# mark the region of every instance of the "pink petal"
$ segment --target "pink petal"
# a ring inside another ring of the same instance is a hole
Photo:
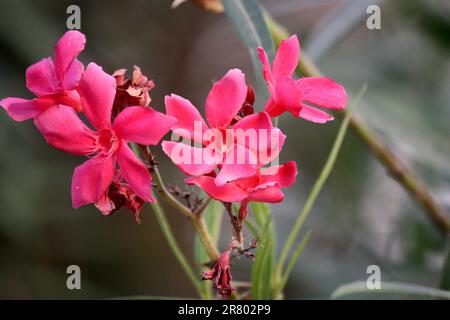
[[[73,108],[63,105],[59,105],[48,109],[35,117],[34,122],[36,126],[43,135],[47,142],[51,145],[66,152],[79,155],[87,155],[93,153],[95,150],[95,133],[84,124],[77,115]]]
[[[117,158],[120,169],[120,172],[125,180],[127,181],[131,189],[141,198],[146,201],[151,202],[157,201],[153,198],[151,191],[151,176],[148,170],[144,164],[140,161],[126,143],[122,142],[117,153]]]
[[[279,166],[274,166],[263,169],[261,173],[262,183],[276,182],[281,188],[288,187],[292,185],[295,181],[298,174],[297,166],[295,161],[291,161]]]
[[[296,81],[296,84],[302,93],[303,97],[302,96],[303,101],[322,107],[332,109],[341,109],[345,108],[348,101],[348,97],[344,88],[342,85],[327,77],[305,77]]]
[[[277,105],[281,106],[287,111],[291,113],[297,117],[300,111],[301,107],[302,95],[299,89],[297,88],[294,80],[290,78],[286,77],[281,77],[283,78],[279,78],[275,84],[275,95],[274,99]]]
[[[108,192],[105,192],[95,204],[95,207],[104,215],[109,215],[114,211],[117,209],[114,203],[108,196]]]
[[[66,70],[63,83],[63,89],[67,91],[74,90],[77,86],[84,70],[84,66],[79,60],[75,59],[67,70]]]
[[[162,141],[162,147],[164,152],[185,174],[195,176],[207,174],[215,170],[219,161],[214,155],[209,148],[196,148],[180,142]]]
[[[285,143],[286,137],[281,130],[277,128],[271,129],[267,138],[266,144],[263,144],[264,140],[261,140],[257,154],[258,156],[258,162],[260,166],[265,165],[273,161],[280,153]]]
[[[26,73],[26,85],[29,90],[39,97],[56,93],[59,86],[55,76],[55,71],[52,59],[48,57],[34,64],[27,68]]]
[[[78,90],[81,97],[81,101],[85,115],[92,125],[97,129],[107,128],[111,126],[111,111],[116,91],[116,83],[115,78],[109,75],[102,70],[102,68],[94,63],[90,63],[87,67],[80,80]]]
[[[118,115],[113,124],[113,127],[117,135],[122,139],[135,142],[144,145],[156,145],[161,139],[170,129],[176,121],[176,119],[156,111],[149,107],[137,106],[133,106],[125,109]]]
[[[258,48],[258,55],[263,65],[262,72],[263,72],[263,76],[267,83],[269,91],[272,95],[273,91],[273,77],[271,68],[268,56],[267,55],[263,48]]]
[[[262,189],[259,189],[254,191],[249,194],[248,200],[251,201],[259,202],[276,203],[281,202],[284,198],[284,196],[279,186],[273,186]]]
[[[20,98],[14,98],[10,97],[10,98],[1,99],[0,104],[5,110],[12,119],[16,121],[22,121],[27,120],[33,118],[42,111],[41,105],[38,103],[38,99],[28,100]]]
[[[220,171],[215,180],[216,186],[221,186],[228,182],[234,181],[238,179],[245,178],[254,175],[257,171],[258,166],[257,159],[256,155],[245,147],[240,145],[236,144],[234,148],[226,153],[224,156],[224,162]]]
[[[334,119],[331,115],[323,111],[313,107],[308,106],[303,104],[300,112],[299,116],[306,120],[317,123],[325,123]]]
[[[206,102],[206,118],[211,128],[227,128],[234,117],[240,109],[245,101],[247,93],[247,87],[245,81],[245,75],[238,69],[232,69],[220,80],[215,83],[208,95]]]
[[[64,95],[60,95],[55,97],[55,104],[60,104],[72,107],[76,112],[80,112],[83,111],[81,104],[81,99],[79,95],[78,91],[74,90],[70,91],[66,91]],[[40,98],[39,100],[46,99],[44,98]]]
[[[78,56],[85,46],[86,40],[85,36],[80,32],[75,30],[71,30],[66,32],[59,40],[55,47],[55,66],[56,76],[58,80],[62,83],[71,83],[72,80],[64,78],[68,77],[73,77],[72,71],[68,73],[70,69],[74,68],[78,69],[78,67],[73,67],[72,65],[74,61]],[[78,66],[81,63],[77,62]]]
[[[202,189],[211,197],[217,200],[227,202],[234,202],[241,201],[247,198],[248,195],[247,192],[233,183],[228,183],[221,186],[216,185],[213,177],[205,176],[201,176],[199,177],[192,177],[185,179],[185,182],[190,185],[194,184]]]
[[[273,100],[273,97],[271,97],[267,100],[266,105],[264,108],[264,112],[268,113],[268,115],[272,118],[278,117],[279,116],[285,112],[286,112],[286,109],[281,105],[277,103]]]
[[[172,131],[178,135],[186,138],[192,141],[202,143],[203,132],[208,128],[205,122],[199,112],[192,104],[190,101],[179,96],[174,94],[165,97],[165,106],[167,115],[174,117],[178,120],[176,124],[172,127]],[[199,128],[196,132],[196,128]]]
[[[97,202],[104,194],[113,180],[115,169],[115,161],[114,157],[101,155],[98,155],[75,168],[72,180],[72,204],[75,209],[87,204]]]
[[[279,154],[284,143],[286,137],[278,128],[273,128],[271,120],[269,116],[266,112],[260,112],[243,118],[233,126],[235,133],[237,143],[243,145],[258,157],[258,163],[265,164],[269,162]]]
[[[267,113],[263,112],[259,112],[245,117],[240,120],[235,124],[232,127],[232,129],[236,130],[240,129],[245,131],[247,130],[251,130],[253,129],[257,131],[264,130],[268,130],[272,129],[272,123],[270,118]]]
[[[276,82],[280,77],[292,77],[293,74],[298,64],[299,60],[300,51],[300,47],[298,39],[296,35],[292,35],[289,39],[283,40],[280,44],[276,55],[273,64],[272,73],[273,71],[273,76]]]

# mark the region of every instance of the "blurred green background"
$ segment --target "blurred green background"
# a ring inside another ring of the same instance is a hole
[[[131,213],[121,212],[105,218],[92,205],[73,211],[70,198],[70,182],[74,167],[83,162],[83,158],[69,155],[48,146],[31,122],[15,123],[2,111],[0,115],[0,298],[64,298],[103,298],[139,295],[194,297],[195,293],[169,249],[149,207],[145,206],[141,214],[142,225],[136,224]],[[442,0],[410,1],[267,0],[261,2],[271,14],[300,38],[302,46],[328,75],[343,83],[351,97],[366,80],[370,88],[358,113],[428,185],[439,204],[450,210],[450,59],[450,2]],[[164,95],[174,93],[187,97],[203,111],[204,101],[213,80],[219,79],[229,68],[241,68],[247,75],[247,82],[256,84],[248,53],[237,38],[225,16],[205,12],[189,3],[171,11],[169,0],[91,1],[46,1],[0,0],[0,96],[32,97],[25,87],[24,73],[27,66],[53,53],[53,45],[66,29],[66,9],[71,3],[80,5],[82,30],[87,36],[87,46],[80,59],[86,64],[93,60],[110,73],[119,68],[131,69],[135,63],[158,85],[151,93],[153,106],[162,112]],[[338,285],[355,280],[366,280],[366,266],[373,264],[381,266],[382,279],[434,286],[438,284],[443,261],[445,241],[401,187],[387,175],[385,171],[350,130],[336,166],[307,223],[313,234],[294,271],[286,290],[286,299],[327,298]],[[313,124],[284,115],[279,124],[288,136],[280,161],[296,160],[301,171],[295,185],[286,191],[286,201],[272,207],[280,246],[325,161],[340,122],[323,125]],[[187,256],[192,257],[193,231],[190,224],[178,213],[167,208],[168,217]],[[166,183],[182,183],[183,176],[164,154],[157,154]],[[67,290],[66,285],[66,267],[72,264],[80,265],[82,272],[82,290]],[[381,30],[367,30],[365,22],[368,4],[378,4],[381,8]],[[236,280],[249,280],[250,263],[247,259],[234,260],[233,271]],[[226,226],[222,234],[221,250],[227,245],[229,230]],[[261,109],[263,102],[259,97],[257,104]]]

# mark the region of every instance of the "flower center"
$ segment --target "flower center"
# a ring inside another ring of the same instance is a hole
[[[98,133],[97,141],[97,145],[100,153],[107,154],[111,154],[116,151],[119,145],[119,140],[112,129],[101,129]]]
[[[245,191],[249,192],[253,190],[254,190],[255,187],[258,186],[261,180],[261,178],[259,172],[256,173],[256,174],[250,177],[246,178],[242,178],[238,180],[235,182],[239,187]]]
[[[225,153],[233,149],[235,140],[234,133],[232,129],[218,129],[209,129],[205,132],[204,139],[206,146],[215,150],[221,153]]]

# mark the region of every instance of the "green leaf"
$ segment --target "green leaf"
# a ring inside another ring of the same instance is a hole
[[[246,226],[249,230],[254,238],[259,239],[261,236],[261,234],[258,228],[254,222],[249,219],[249,217],[247,217],[246,221],[245,219],[245,224]]]
[[[447,242],[446,255],[443,267],[442,268],[441,277],[440,288],[446,290],[450,290],[450,237]]]
[[[281,283],[280,284],[275,294],[280,293],[282,292],[288,280],[289,276],[297,261],[301,254],[309,239],[311,234],[311,230],[308,230],[308,231],[302,239],[293,254],[289,262],[285,272],[282,277]]]
[[[337,288],[331,295],[331,299],[337,299],[344,298],[351,295],[372,293],[375,294],[400,294],[409,296],[413,296],[425,298],[438,299],[445,299],[450,300],[450,291],[441,290],[422,286],[403,283],[391,282],[382,282],[381,289],[368,289],[366,282],[362,281],[358,281],[343,285]]]
[[[262,66],[257,53],[257,48],[262,47],[266,52],[270,60],[272,60],[274,56],[274,47],[273,40],[269,32],[260,7],[256,0],[223,0],[225,11],[235,30],[243,43],[248,49],[255,72],[261,91],[264,95],[265,99],[269,97],[267,87],[262,77]]]
[[[213,200],[211,201],[203,213],[205,222],[207,228],[210,233],[213,243],[217,245],[219,238],[221,226],[222,217],[223,213],[223,206],[220,202]],[[196,271],[199,273],[206,270],[206,269],[203,265],[210,261],[208,254],[205,249],[200,239],[196,233],[194,240],[194,259],[196,266],[198,266]],[[202,285],[202,290],[204,294],[207,299],[212,299],[211,283],[203,280]]]
[[[275,239],[275,233],[271,213],[269,207],[264,203],[252,203],[251,206],[252,211],[260,236],[258,240],[258,247],[256,251],[255,261],[253,262],[251,279],[252,285],[252,295],[253,299],[270,299],[273,280],[273,272],[275,251],[275,247],[274,243]]]

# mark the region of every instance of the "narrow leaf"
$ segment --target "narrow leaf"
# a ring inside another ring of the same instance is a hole
[[[449,236],[447,243],[446,255],[444,263],[442,268],[440,288],[446,290],[450,290],[450,238]]]
[[[377,294],[400,294],[409,296],[413,296],[425,298],[438,299],[445,299],[450,300],[450,291],[441,290],[422,286],[403,283],[389,282],[383,282],[381,288],[382,289],[368,289],[366,282],[362,281],[358,281],[343,285],[337,288],[331,295],[331,299],[337,299],[344,298],[351,295],[372,293]]]
[[[252,285],[252,297],[255,299],[270,299],[273,280],[274,254],[274,240],[275,238],[272,218],[269,207],[265,204],[261,203],[252,203],[251,206],[252,211],[260,235],[254,263],[253,262],[251,279]]]
[[[265,98],[268,98],[268,91],[266,86],[262,77],[262,67],[257,54],[257,48],[262,47],[268,55],[269,59],[273,60],[274,54],[274,48],[273,41],[266,24],[260,7],[256,0],[223,0],[225,11],[239,37],[243,43],[248,49],[259,86]]]
[[[309,230],[302,239],[293,254],[289,262],[285,272],[282,278],[280,285],[277,289],[277,293],[281,293],[284,288],[289,278],[289,276],[296,263],[308,241],[310,237],[311,231],[312,230]]]

